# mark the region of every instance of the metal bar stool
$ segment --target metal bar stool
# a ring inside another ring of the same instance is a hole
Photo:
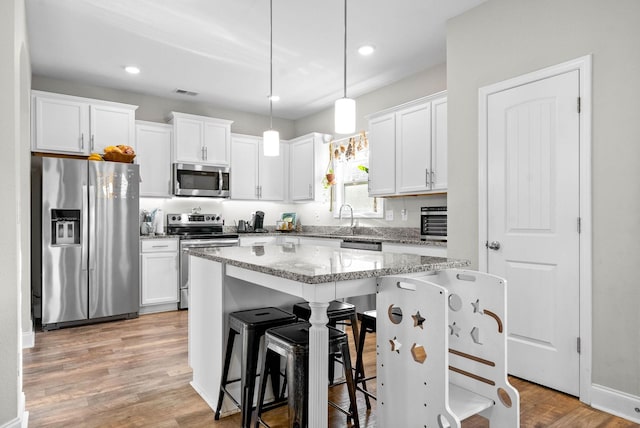
[[[367,333],[375,333],[376,331],[377,314],[376,310],[372,310],[357,314],[361,322],[360,327],[360,334],[358,343],[355,373],[355,379],[356,389],[364,393],[365,399],[367,409],[371,409],[370,398],[376,399],[375,395],[368,391],[366,381],[377,378],[374,376],[366,377],[364,370],[363,355],[364,346]]]
[[[242,410],[242,427],[249,428],[251,424],[251,415],[253,408],[253,401],[257,372],[257,368],[260,345],[260,341],[267,329],[293,323],[296,319],[295,315],[275,307],[261,308],[234,312],[229,314],[229,329],[219,395],[214,419],[219,419],[225,394]],[[238,333],[241,337],[241,379],[228,380],[230,364],[233,351],[235,338]],[[279,392],[279,387],[278,383],[279,377],[273,374],[279,373],[279,358],[271,358],[267,363],[268,370],[271,374],[273,392],[277,396]],[[227,391],[227,384],[241,381],[241,392],[240,403]],[[263,377],[266,381],[267,371],[262,371]]]
[[[354,343],[357,352],[358,348],[359,329],[358,327],[356,307],[352,304],[340,301],[331,301],[327,310],[327,314],[329,321],[327,325],[335,328],[339,324],[350,325],[352,329]],[[311,314],[311,310],[308,302],[302,302],[293,305],[293,312],[299,319],[309,321]],[[330,385],[334,383],[335,361],[341,362],[335,356],[335,354],[330,354],[328,372]]]
[[[299,322],[294,324],[268,329],[265,335],[264,347],[261,362],[262,371],[266,370],[267,359],[273,355],[286,358],[286,371],[288,399],[289,428],[296,428],[308,427],[308,368],[309,330],[310,324],[305,322]],[[350,404],[349,410],[344,409],[334,403],[329,402],[330,405],[347,415],[347,424],[351,418],[355,427],[359,428],[359,422],[355,392],[355,383],[353,377],[347,336],[344,332],[329,326],[329,353],[340,353],[345,367],[345,375]],[[257,402],[257,417],[255,427],[258,428],[260,424],[267,426],[262,420],[261,416],[264,409],[264,395],[266,387],[266,377],[262,377]]]

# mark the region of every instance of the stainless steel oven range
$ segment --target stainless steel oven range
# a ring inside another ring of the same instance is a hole
[[[167,232],[171,235],[178,235],[180,238],[180,259],[179,268],[180,272],[179,291],[180,298],[179,309],[187,309],[189,304],[189,275],[188,254],[186,250],[194,248],[237,246],[240,241],[237,234],[223,232],[224,221],[219,214],[184,213],[167,215]]]

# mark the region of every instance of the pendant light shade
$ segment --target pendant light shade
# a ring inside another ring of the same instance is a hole
[[[279,156],[279,132],[275,130],[271,129],[263,132],[263,152],[264,156]]]
[[[335,101],[335,132],[339,134],[349,134],[355,132],[355,126],[356,104],[354,99],[346,98],[341,98]]]
[[[339,134],[349,134],[355,132],[356,120],[356,107],[355,100],[348,98],[346,89],[347,85],[347,0],[344,0],[344,48],[343,52],[344,56],[344,78],[343,82],[344,91],[343,98],[336,100],[335,105],[335,132]]]
[[[270,0],[270,89],[268,99],[269,97],[270,119],[270,129],[263,133],[263,152],[264,156],[279,156],[279,132],[273,129],[273,118],[272,114],[273,96],[273,0]]]

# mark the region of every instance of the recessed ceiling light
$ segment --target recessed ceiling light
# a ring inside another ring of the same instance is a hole
[[[280,96],[276,95],[272,95],[267,97],[273,102],[278,102],[280,100]]]
[[[140,73],[140,69],[138,67],[134,66],[126,66],[125,69],[125,71],[131,74],[138,74]]]
[[[359,54],[363,56],[367,56],[372,54],[375,50],[375,47],[371,45],[362,45],[358,50]]]

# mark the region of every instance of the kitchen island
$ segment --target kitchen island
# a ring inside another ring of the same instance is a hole
[[[284,244],[246,247],[231,247],[190,250],[189,362],[193,371],[192,385],[213,410],[217,403],[224,352],[228,314],[234,311],[267,306],[278,306],[290,311],[292,304],[304,299],[309,302],[312,312],[310,320],[309,343],[309,427],[326,428],[328,421],[327,403],[328,351],[327,307],[332,300],[375,293],[379,276],[420,273],[468,266],[468,261],[408,254],[387,253],[319,246]]]

